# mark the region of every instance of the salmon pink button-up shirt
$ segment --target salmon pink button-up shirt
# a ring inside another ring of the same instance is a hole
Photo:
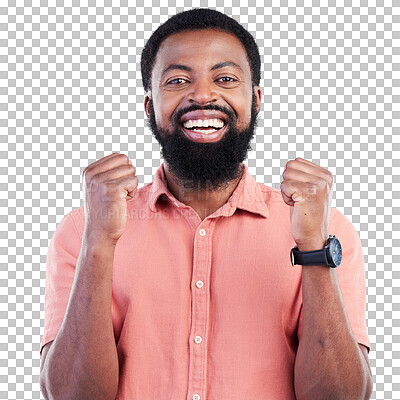
[[[290,251],[295,245],[291,232],[290,207],[285,204],[279,191],[255,181],[244,164],[243,176],[228,201],[203,221],[192,208],[177,200],[168,189],[162,164],[156,173],[154,182],[139,189],[135,197],[127,202],[128,218],[126,228],[116,247],[113,267],[112,316],[120,373],[118,400],[238,400],[295,399],[294,384],[294,366],[298,345],[302,332],[302,303],[301,266],[291,267]],[[73,281],[84,229],[84,211],[82,207],[67,214],[58,226],[48,249],[45,300],[45,326],[40,349],[55,338],[63,320]],[[360,240],[353,226],[339,211],[333,208],[330,214],[329,233],[338,236],[343,248],[343,260],[337,271],[339,283],[351,329],[358,342],[369,348],[365,316],[366,299],[364,263]]]

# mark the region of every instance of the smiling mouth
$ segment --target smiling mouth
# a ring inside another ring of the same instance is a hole
[[[226,123],[221,119],[213,119],[203,120],[199,119],[197,120],[188,120],[183,123],[183,128],[186,130],[207,135],[212,134],[221,130],[225,127]]]
[[[221,120],[216,121],[214,120],[208,124],[204,122],[198,122],[198,119],[195,124],[190,121],[187,121],[181,125],[183,131],[186,137],[192,141],[196,142],[207,143],[217,142],[224,136],[227,126],[226,122]],[[202,126],[199,125],[202,124]]]

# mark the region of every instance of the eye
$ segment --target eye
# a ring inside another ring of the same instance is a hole
[[[227,76],[226,77],[222,77],[217,80],[221,81],[221,79],[223,83],[227,83],[234,82],[237,80],[231,77]]]
[[[178,85],[183,83],[186,81],[182,78],[176,78],[174,79],[169,81],[168,80],[167,85],[173,84],[171,85]]]

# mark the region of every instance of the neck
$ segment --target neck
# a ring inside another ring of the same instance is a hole
[[[164,163],[164,171],[167,182],[168,188],[177,200],[191,207],[199,216],[202,220],[216,211],[226,203],[239,183],[245,168],[243,166],[238,178],[228,182],[221,188],[217,190],[200,189],[196,190],[185,188],[177,177],[171,171],[167,163]]]

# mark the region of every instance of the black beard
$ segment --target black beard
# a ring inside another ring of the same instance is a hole
[[[237,119],[236,115],[227,108],[211,104],[203,107],[193,105],[178,112],[170,118],[175,130],[168,132],[159,128],[156,123],[152,100],[150,100],[150,116],[148,125],[161,147],[161,154],[168,165],[169,169],[175,176],[179,185],[190,191],[216,191],[227,187],[228,183],[241,177],[243,170],[242,164],[251,148],[250,143],[254,135],[257,124],[256,96],[253,94],[250,124],[242,131],[235,128]],[[215,110],[227,114],[227,125],[225,134],[218,142],[210,143],[195,142],[187,138],[183,133],[180,118],[188,112],[197,110]]]

